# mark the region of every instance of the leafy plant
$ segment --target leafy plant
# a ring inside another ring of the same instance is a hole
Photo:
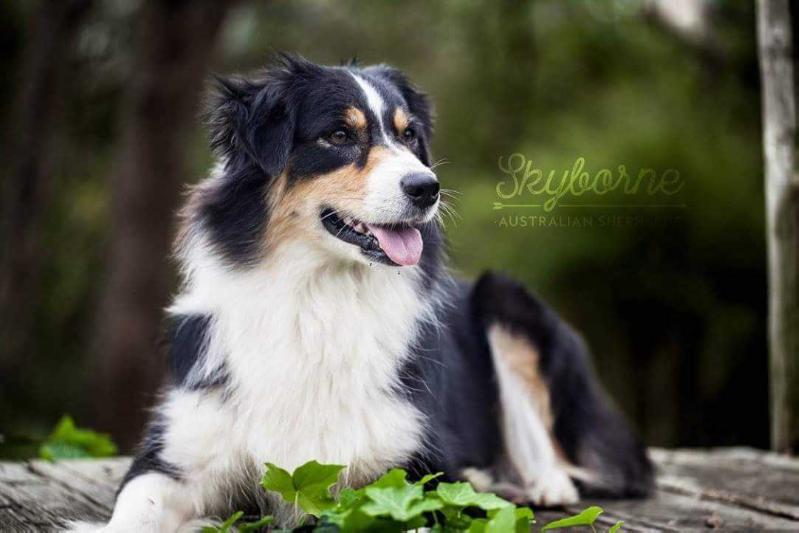
[[[273,520],[272,516],[265,516],[256,521],[252,522],[237,523],[244,514],[241,510],[232,515],[219,526],[208,526],[201,529],[202,533],[229,533],[233,531],[240,533],[249,533],[257,531],[269,525]]]
[[[542,531],[582,526],[586,526],[590,527],[592,531],[596,531],[594,524],[597,518],[603,513],[603,509],[597,506],[593,506],[585,509],[578,514],[554,521],[547,524],[542,528]],[[618,520],[608,531],[608,533],[616,533],[620,530],[623,522]]]
[[[318,517],[323,511],[334,507],[336,503],[330,493],[330,489],[337,481],[340,473],[345,467],[341,465],[324,465],[315,461],[311,461],[299,467],[291,475],[285,470],[271,463],[266,463],[267,471],[262,479],[262,485],[264,489],[279,493],[285,500],[298,506],[308,514]]]
[[[72,458],[103,457],[114,456],[117,452],[117,448],[108,435],[77,427],[70,415],[64,415],[57,424],[53,431],[39,447],[39,457],[49,460]]]
[[[293,474],[269,462],[262,483],[263,489],[278,493],[282,498],[316,519],[314,526],[304,526],[304,530],[313,527],[313,531],[406,531],[425,527],[436,533],[458,532],[479,533],[516,533],[529,532],[534,521],[534,514],[530,508],[516,505],[493,494],[477,492],[468,482],[440,483],[433,489],[427,489],[426,485],[443,474],[429,474],[414,483],[407,480],[407,471],[394,468],[374,482],[360,489],[344,488],[335,495],[333,489],[344,466],[338,465],[326,465],[311,461],[296,469]],[[594,522],[602,511],[600,507],[590,507],[577,515],[552,522],[544,526],[544,530],[581,526],[593,527]],[[622,525],[619,521],[608,533],[616,533]]]

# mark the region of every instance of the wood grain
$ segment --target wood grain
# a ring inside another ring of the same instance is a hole
[[[706,450],[675,450],[651,449],[651,455],[658,467],[658,488],[654,497],[646,500],[590,500],[564,510],[537,510],[537,526],[594,504],[605,508],[597,531],[603,531],[620,519],[625,522],[623,532],[666,531],[670,532],[715,529],[720,531],[767,530],[799,531],[799,460],[746,448],[727,448]],[[68,520],[105,520],[110,515],[118,484],[131,462],[127,457],[103,460],[69,460],[52,463],[37,460],[23,463],[0,463],[0,531],[53,531],[64,527]]]

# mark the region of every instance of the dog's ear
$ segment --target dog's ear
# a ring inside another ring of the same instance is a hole
[[[235,164],[251,161],[269,176],[276,176],[286,168],[293,144],[295,121],[295,113],[287,94],[288,82],[284,72],[267,71],[261,78],[252,80],[239,77],[222,78],[217,77],[207,105],[207,120],[212,148],[221,156]]]
[[[421,159],[426,165],[430,165],[430,155],[429,144],[432,140],[434,120],[432,106],[427,95],[416,87],[402,71],[387,65],[379,65],[365,69],[368,71],[381,77],[397,87],[407,104],[411,112],[422,124],[424,134],[420,144]]]

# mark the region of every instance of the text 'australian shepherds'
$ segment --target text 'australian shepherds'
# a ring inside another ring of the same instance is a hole
[[[643,496],[652,488],[652,468],[642,445],[604,395],[591,369],[588,351],[578,335],[551,310],[516,282],[489,272],[474,282],[455,281],[447,272],[438,218],[440,193],[429,150],[433,122],[429,102],[399,70],[385,66],[320,66],[288,55],[256,77],[220,80],[209,104],[209,128],[219,162],[208,178],[191,191],[176,248],[185,282],[169,311],[172,381],[158,406],[142,447],[120,489],[108,531],[176,531],[206,516],[223,516],[247,506],[275,515],[278,524],[293,525],[300,519],[295,509],[257,489],[266,461],[290,470],[310,460],[347,465],[343,482],[358,487],[397,465],[416,475],[441,471],[447,479],[469,479],[479,490],[490,490],[538,505],[573,503],[582,495]]]

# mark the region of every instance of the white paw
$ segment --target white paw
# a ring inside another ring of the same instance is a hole
[[[557,469],[553,469],[541,474],[532,484],[526,488],[526,494],[530,501],[534,504],[548,507],[576,503],[579,499],[578,491],[572,481],[564,470]]]

